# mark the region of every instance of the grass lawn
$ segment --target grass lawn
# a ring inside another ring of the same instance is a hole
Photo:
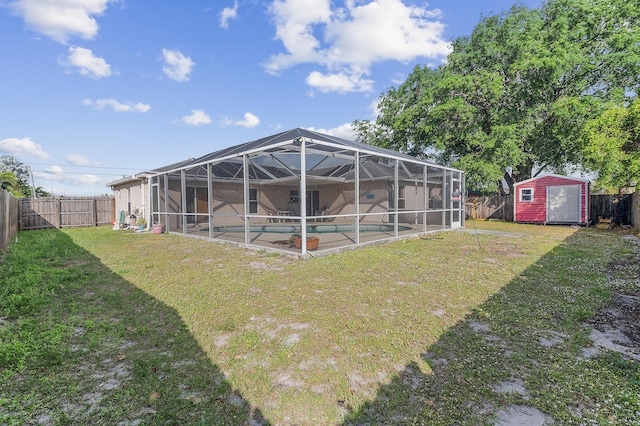
[[[603,316],[619,296],[640,300],[640,267],[632,244],[616,231],[476,222],[476,228],[516,234],[452,232],[440,233],[309,260],[303,260],[177,236],[116,232],[108,228],[94,228],[21,232],[0,265],[0,425],[111,424],[115,425],[168,424],[336,425],[341,424],[489,424],[507,413],[535,412],[559,424],[633,424],[640,416],[640,364],[633,356],[593,348],[594,321]]]

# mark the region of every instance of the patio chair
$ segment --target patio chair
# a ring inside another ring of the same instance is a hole
[[[326,216],[329,214],[327,206],[323,206],[321,210],[321,216]],[[325,222],[329,220],[326,218],[321,218],[320,220],[321,222]]]
[[[276,212],[272,210],[268,209],[266,209],[267,215],[272,217],[270,217],[268,218],[268,222],[271,223],[278,221],[276,218],[277,216]]]
[[[125,219],[126,216],[125,211],[120,211],[118,225],[119,223],[119,229],[125,229],[126,226]]]

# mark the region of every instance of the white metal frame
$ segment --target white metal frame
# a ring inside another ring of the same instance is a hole
[[[390,153],[382,155],[378,152],[364,148],[355,148],[321,140],[301,137],[294,139],[252,149],[243,152],[186,165],[154,174],[150,176],[149,197],[153,209],[153,197],[157,197],[157,205],[160,210],[151,212],[151,217],[163,218],[168,232],[170,217],[182,215],[182,233],[187,234],[185,215],[187,171],[202,166],[206,167],[209,213],[209,238],[214,239],[214,227],[216,214],[213,209],[213,193],[216,182],[212,170],[214,165],[232,160],[242,163],[242,170],[249,170],[250,156],[281,148],[286,148],[300,155],[300,171],[299,176],[284,164],[281,166],[293,175],[289,178],[272,178],[268,182],[282,182],[299,179],[300,215],[291,218],[299,221],[302,240],[301,255],[307,255],[307,227],[308,219],[306,211],[307,172],[306,161],[307,154],[321,154],[353,161],[354,167],[355,214],[329,216],[325,218],[344,218],[353,217],[355,234],[355,245],[361,245],[359,222],[361,218],[375,213],[362,214],[360,210],[360,189],[361,173],[360,160],[363,156],[382,157],[393,161],[393,193],[394,201],[393,209],[379,215],[393,215],[393,238],[399,237],[399,214],[404,213],[422,215],[423,232],[427,232],[428,214],[441,211],[441,219],[442,229],[464,227],[464,196],[454,202],[451,198],[451,192],[455,182],[459,185],[461,193],[464,194],[464,173],[455,169],[403,156],[396,156]],[[422,187],[424,203],[421,210],[416,204],[416,210],[400,210],[398,204],[400,177],[400,167],[410,174],[404,163],[420,165],[423,171]],[[244,244],[251,247],[251,218],[263,218],[263,215],[249,213],[249,198],[250,180],[249,173],[242,174],[244,209],[240,217],[244,223]],[[429,177],[435,177],[428,171],[429,167],[441,169],[442,197],[442,206],[438,209],[429,209]],[[180,173],[181,202],[182,206],[180,212],[171,213],[169,207],[169,174]],[[309,147],[309,143],[351,153],[350,154],[330,153]],[[314,176],[314,180],[339,181],[334,177],[324,177]],[[160,194],[164,190],[164,206],[160,205]],[[454,209],[458,219],[454,221]],[[270,174],[263,169],[264,174]]]

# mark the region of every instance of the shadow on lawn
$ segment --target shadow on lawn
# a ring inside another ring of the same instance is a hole
[[[52,322],[52,329],[64,336],[55,361],[27,360],[26,369],[17,369],[12,378],[3,385],[9,389],[0,405],[0,423],[4,416],[9,423],[44,424],[236,424],[268,425],[260,411],[252,408],[239,392],[233,390],[217,366],[212,364],[185,325],[177,311],[145,293],[106,267],[90,253],[76,245],[67,234],[54,230],[22,232],[19,243],[40,252],[24,262],[24,271],[13,277],[16,283],[37,271],[44,271],[36,286],[46,287],[51,296],[42,306],[8,319],[17,323],[31,321]]]
[[[561,422],[576,423],[591,410],[591,418],[620,419],[620,410],[608,404],[599,405],[608,393],[614,393],[613,401],[627,392],[635,395],[640,389],[629,377],[639,377],[640,368],[622,360],[606,361],[608,355],[587,359],[582,358],[582,350],[592,344],[582,326],[588,318],[609,301],[611,293],[607,283],[593,277],[593,271],[586,266],[589,262],[607,264],[596,258],[604,253],[613,253],[611,247],[589,251],[585,238],[599,244],[605,239],[602,235],[591,236],[580,230],[543,257],[444,334],[420,356],[422,361],[409,363],[391,382],[380,387],[375,397],[356,410],[351,409],[345,418],[344,425],[405,424],[476,424],[491,423],[496,416],[515,415],[515,424],[547,424],[552,417]],[[612,383],[609,388],[597,387],[598,377],[607,377]],[[629,407],[630,420],[638,408],[637,403]],[[629,376],[629,368],[635,371],[635,375]]]

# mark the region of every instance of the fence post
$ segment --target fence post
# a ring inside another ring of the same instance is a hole
[[[477,203],[478,197],[476,196],[473,197],[473,201],[472,218],[475,220],[477,220]]]
[[[54,199],[55,212],[56,224],[54,224],[57,229],[61,229],[62,219],[62,201],[59,197]]]
[[[7,249],[18,231],[18,214],[19,202],[8,192],[4,190],[0,190],[0,258],[3,251]]]
[[[636,230],[640,231],[640,188],[632,194],[631,218],[632,224]]]

